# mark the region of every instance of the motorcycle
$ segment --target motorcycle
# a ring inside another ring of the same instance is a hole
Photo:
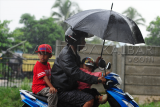
[[[124,92],[123,90],[118,87],[118,84],[119,86],[122,82],[122,81],[119,75],[115,73],[112,72],[106,76],[105,74],[106,81],[107,80],[105,84],[103,85],[105,89],[106,93],[108,96],[107,100],[110,106],[113,107],[139,107],[137,103],[135,102],[133,98],[128,92]],[[106,65],[105,61],[102,59],[100,59],[99,64],[99,66],[100,70],[104,70],[104,71],[106,75],[106,70],[109,70],[111,68],[111,64],[110,62]]]
[[[20,91],[20,95],[22,100],[21,101],[25,104],[21,107],[48,107],[47,97],[38,95],[33,93],[26,90],[18,90]],[[69,104],[65,102],[62,102],[58,101],[57,107],[76,107],[73,105]]]
[[[107,81],[106,82],[103,86],[104,86],[106,93],[108,96],[107,100],[110,106],[113,107],[139,107],[137,103],[135,102],[133,98],[129,93],[125,92],[117,86],[119,85],[123,82],[122,81],[118,74],[112,72],[106,76],[105,77]],[[24,101],[24,105],[21,107],[47,107],[48,105],[47,101],[47,97],[37,95],[33,93],[26,90],[20,90],[20,92],[21,98],[23,103]],[[106,68],[108,71],[111,67],[111,63],[108,63],[107,66],[105,62],[102,58],[99,62],[100,69],[105,71],[105,75],[106,73]],[[58,102],[58,107],[66,107],[66,104]],[[67,107],[76,107],[72,105],[71,105]]]

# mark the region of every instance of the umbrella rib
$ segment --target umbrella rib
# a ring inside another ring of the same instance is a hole
[[[103,49],[105,41],[105,39],[103,36],[104,39],[104,40],[101,53],[101,57],[102,57]],[[110,10],[110,14],[108,22],[109,22],[112,10]],[[108,26],[107,24],[106,31],[107,31]],[[104,30],[103,35],[104,37],[104,32],[105,32]],[[108,32],[107,33],[108,35]]]
[[[110,14],[108,22],[109,23],[112,10],[110,10]],[[107,32],[108,26],[108,25],[107,23],[106,30]],[[103,33],[103,37],[105,32],[105,30]],[[107,34],[108,36],[108,31]],[[105,39],[104,36],[103,38]],[[113,6],[113,3],[112,4]]]
[[[128,21],[124,18],[124,16],[118,13],[116,14],[120,16],[122,17],[123,17],[123,18],[127,23],[130,29],[128,29],[132,32],[131,28],[129,25]],[[135,44],[135,42],[133,41],[135,41],[133,37],[133,33],[132,33],[131,34],[131,39],[133,40],[132,42],[129,38],[128,40],[132,43]]]
[[[76,25],[80,25],[78,24],[84,20],[84,19],[93,14],[95,14],[95,12],[94,12],[90,14],[78,22]],[[101,10],[103,11],[97,11],[96,13],[102,12],[107,10]],[[75,27],[75,26],[74,25],[74,27]]]

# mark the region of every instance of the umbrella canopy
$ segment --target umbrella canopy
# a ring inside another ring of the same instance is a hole
[[[141,43],[145,43],[141,33],[138,27],[134,21],[123,15],[116,12],[110,10],[96,9],[91,9],[93,10],[88,10],[80,12],[74,15],[66,20],[64,21],[67,23],[70,25],[71,25],[72,29],[77,30],[83,31],[94,35],[99,37],[105,40],[110,40],[120,42],[135,44]]]

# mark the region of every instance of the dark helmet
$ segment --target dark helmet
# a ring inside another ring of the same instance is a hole
[[[74,30],[70,27],[66,30],[65,35],[65,40],[68,44],[73,45],[80,45],[81,43],[81,38],[85,37],[89,37],[89,34],[85,32],[77,30]]]

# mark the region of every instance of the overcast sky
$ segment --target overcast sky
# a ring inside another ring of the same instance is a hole
[[[55,1],[56,0],[0,0],[0,19],[1,21],[6,20],[12,20],[12,21],[9,26],[12,32],[16,27],[20,27],[23,26],[19,24],[19,22],[21,15],[25,13],[29,13],[32,15],[33,15],[38,19],[42,18],[42,16],[44,16],[49,17],[51,14],[51,8]],[[113,4],[113,8],[112,10],[117,12],[120,13],[121,13],[129,7],[134,7],[146,20],[146,26],[148,26],[151,21],[156,20],[154,19],[158,16],[160,16],[160,0],[71,0],[77,3],[82,10],[95,9],[105,9],[110,10],[112,2]],[[146,33],[146,27],[144,26],[139,26],[140,29],[142,33],[143,37],[146,37],[148,33],[147,31]]]

